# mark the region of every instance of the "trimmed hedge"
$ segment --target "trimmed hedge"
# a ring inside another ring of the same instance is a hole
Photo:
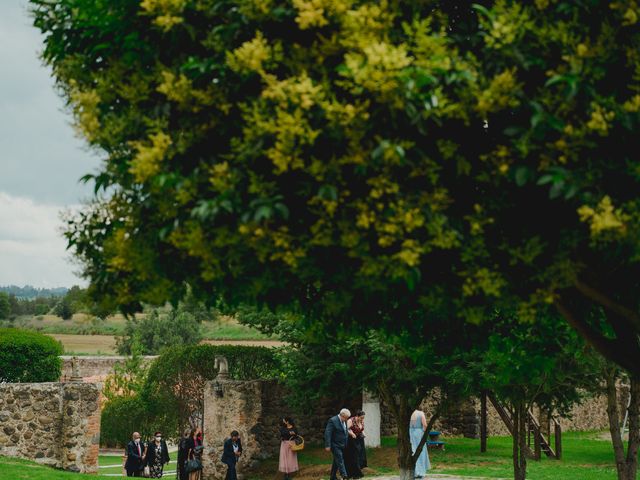
[[[0,381],[13,382],[47,382],[58,381],[61,374],[62,362],[59,357],[64,352],[61,344],[52,338],[37,332],[12,328],[0,328]]]

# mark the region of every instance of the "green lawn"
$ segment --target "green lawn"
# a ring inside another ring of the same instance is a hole
[[[563,458],[559,461],[543,457],[542,461],[528,461],[528,478],[535,480],[612,480],[617,479],[611,442],[598,439],[598,433],[566,433],[563,437]],[[488,451],[484,454],[479,453],[479,441],[467,439],[449,439],[446,451],[430,452],[434,468],[434,473],[440,473],[483,476],[493,478],[512,478],[511,439],[507,437],[489,438]]]
[[[565,433],[563,440],[564,458],[559,461],[543,458],[540,462],[529,461],[527,478],[533,480],[616,480],[616,475],[611,444],[598,433]],[[446,438],[447,446],[445,451],[430,451],[433,468],[432,473],[495,478],[512,478],[511,456],[511,440],[507,437],[489,438],[487,453],[479,454],[479,441],[460,438]],[[102,475],[81,475],[55,470],[18,459],[0,457],[0,480],[28,479],[33,480],[65,480],[91,478],[110,478]],[[319,447],[306,448],[299,456],[301,470],[295,480],[318,480],[328,478],[331,460],[329,454]],[[384,438],[382,448],[368,451],[370,467],[366,472],[368,476],[390,474],[395,473],[395,439]],[[277,473],[277,457],[267,460],[251,472],[245,472],[247,480],[276,480],[282,478]],[[121,456],[100,456],[101,473],[121,473]],[[167,470],[174,470],[176,465],[173,461]]]
[[[616,476],[612,449],[610,441],[602,440],[599,433],[565,433],[563,440],[564,458],[560,461],[544,458],[538,462],[532,461],[528,463],[528,478],[532,480],[616,480]],[[479,451],[479,440],[460,438],[445,438],[447,445],[445,451],[429,451],[433,468],[431,473],[467,476],[481,476],[491,478],[512,478],[511,441],[509,437],[489,438],[487,452],[482,455]],[[316,480],[328,478],[330,455],[320,448],[309,448],[299,455],[301,471],[296,480]],[[395,438],[385,438],[381,449],[370,450],[368,454],[370,468],[366,470],[368,477],[396,473]],[[248,476],[248,480],[277,480],[277,459],[269,459]]]

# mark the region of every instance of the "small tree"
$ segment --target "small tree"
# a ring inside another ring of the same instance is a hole
[[[640,380],[636,377],[629,375],[617,365],[612,362],[601,359],[599,366],[599,374],[598,381],[594,383],[592,390],[598,394],[604,394],[607,399],[607,415],[612,443],[616,464],[617,475],[619,480],[636,480],[638,469],[638,452],[640,448]],[[626,451],[623,437],[624,433],[621,429],[622,419],[625,415],[626,403],[621,406],[621,399],[618,393],[620,383],[627,384],[629,388],[628,426],[629,433]]]
[[[58,316],[64,320],[70,320],[74,313],[71,303],[66,296],[61,298],[54,308],[53,313]]]
[[[513,463],[515,480],[524,480],[526,476],[528,449],[527,445],[528,415],[535,403],[548,411],[556,411],[561,414],[567,412],[573,404],[580,401],[586,389],[592,386],[597,379],[597,363],[593,354],[569,326],[552,318],[544,317],[533,323],[523,323],[511,318],[501,318],[489,338],[488,349],[470,366],[472,370],[476,369],[481,388],[493,391],[500,400],[507,403],[512,414]]]
[[[8,294],[4,292],[0,292],[0,320],[9,319],[11,312],[11,306],[10,299]]]
[[[146,355],[157,354],[167,347],[196,344],[202,339],[201,324],[194,315],[182,307],[175,309],[171,308],[167,312],[159,309],[154,309],[141,320],[129,319],[126,325],[124,335],[117,340],[117,351],[123,355],[131,354],[133,345],[138,345],[140,349],[140,354]]]

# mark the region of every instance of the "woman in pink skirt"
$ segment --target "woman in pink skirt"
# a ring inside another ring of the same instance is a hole
[[[284,480],[288,480],[292,478],[292,474],[298,471],[299,469],[297,457],[297,453],[291,449],[291,442],[298,434],[293,418],[285,417],[280,428],[281,444],[280,448],[279,467],[280,472],[284,473]]]

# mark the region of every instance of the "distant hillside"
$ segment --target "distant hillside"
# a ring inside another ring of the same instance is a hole
[[[7,286],[0,286],[0,292],[5,292],[9,294],[14,295],[19,298],[26,299],[31,299],[43,297],[52,297],[50,296],[59,297],[64,296],[69,289],[65,287],[58,287],[49,289],[47,288],[38,288],[28,285],[21,287],[13,285]]]

